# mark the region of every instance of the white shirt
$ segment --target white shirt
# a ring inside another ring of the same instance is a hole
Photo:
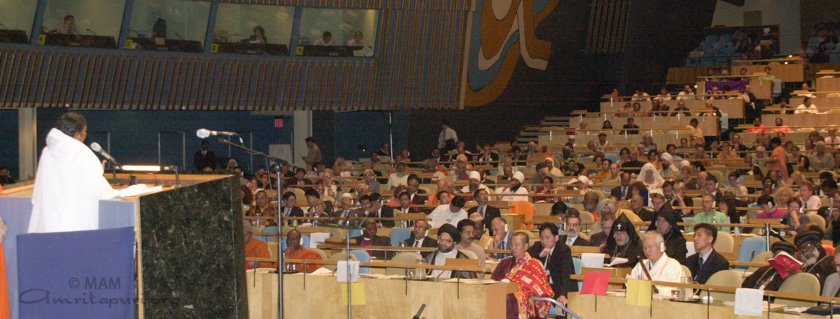
[[[442,149],[445,145],[445,141],[451,139],[453,139],[456,144],[458,141],[458,139],[456,131],[450,127],[448,127],[440,132],[439,138],[439,142],[438,147]]]
[[[46,138],[47,147],[43,149],[38,168],[32,201],[33,206],[28,233],[94,230],[99,229],[99,200],[113,198],[119,195],[118,191],[114,190],[103,176],[104,170],[97,156],[83,143],[53,128]]]
[[[336,45],[334,41],[327,42],[329,43],[324,42],[323,38],[319,38],[321,39],[317,39],[313,44],[313,45],[326,46],[334,46]]]
[[[530,198],[527,196],[501,196],[500,199],[502,201],[512,202],[521,201],[528,201]],[[516,192],[513,191],[509,188],[505,188],[497,194],[520,194],[527,195],[528,193],[527,189],[521,185]]]
[[[449,224],[453,226],[457,227],[458,222],[464,219],[469,218],[465,210],[461,209],[458,211],[453,213],[450,208],[450,205],[444,204],[445,205],[440,205],[431,212],[429,216],[431,220],[430,224],[431,228],[440,228],[444,224]]]
[[[680,91],[677,98],[679,100],[684,100],[695,99],[695,94],[692,92],[687,93],[684,91]]]
[[[651,266],[651,261],[648,259],[640,260],[630,273],[626,278],[648,280],[643,269],[640,267],[648,267],[652,281],[679,282],[680,278],[684,276],[682,268],[679,262],[663,253],[659,260]],[[677,288],[661,286],[656,286],[659,290],[659,295],[663,295],[669,297],[671,296],[671,291]]]
[[[809,106],[803,105],[805,104],[799,104],[801,105],[797,106],[794,113],[797,114],[818,114],[818,109],[816,105],[812,104]]]
[[[355,41],[355,39],[349,39],[351,40],[347,41],[347,46],[366,46],[366,44],[364,40],[358,41],[360,42]]]
[[[820,208],[821,204],[821,202],[820,198],[816,195],[813,195],[808,198],[808,200],[803,203],[803,205],[802,209],[816,209]],[[806,213],[810,213],[812,212],[808,212]]]
[[[408,173],[404,173],[402,177],[400,177],[395,173],[391,173],[389,176],[388,181],[386,185],[386,190],[394,188],[400,185],[408,186],[407,185],[407,180],[409,175]]]
[[[445,259],[453,259],[457,258],[458,249],[451,249],[453,250],[447,253],[443,253],[439,251],[438,252],[433,261],[433,265],[439,265],[441,266],[445,264]],[[451,270],[432,270],[431,275],[434,278],[438,278],[439,275],[441,279],[442,278],[447,278],[451,277]]]

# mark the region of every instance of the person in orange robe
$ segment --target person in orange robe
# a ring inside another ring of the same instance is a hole
[[[291,259],[321,260],[322,260],[321,255],[314,251],[305,248],[301,246],[301,234],[298,230],[294,229],[287,233],[286,243],[287,247],[284,252],[285,257]],[[322,264],[306,263],[306,273],[310,273],[322,267]],[[295,267],[299,270],[303,268],[303,264],[299,263],[294,263]]]
[[[0,218],[0,318],[10,318],[10,310],[9,295],[7,275],[4,247],[2,244],[8,230],[8,226]],[[0,195],[2,195],[2,187],[0,187]]]
[[[554,292],[547,279],[547,275],[540,261],[531,257],[527,252],[529,245],[529,236],[521,231],[512,236],[511,243],[511,250],[512,256],[501,260],[492,275],[492,280],[508,280],[519,285],[519,290],[513,294],[507,296],[507,319],[518,319],[546,318],[551,306],[548,302],[540,301],[536,302],[529,299],[533,296],[553,298]]]
[[[245,257],[272,258],[266,243],[253,237],[253,232],[252,227],[249,221],[243,221],[243,228],[245,244]],[[255,267],[260,268],[276,268],[276,263],[263,261],[257,262],[248,261],[250,262],[246,262],[246,268],[251,269]]]

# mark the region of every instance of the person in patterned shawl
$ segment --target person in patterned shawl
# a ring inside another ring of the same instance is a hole
[[[512,236],[511,247],[512,256],[501,260],[492,275],[492,280],[513,282],[519,284],[519,291],[507,296],[507,319],[516,319],[546,318],[550,308],[550,303],[541,301],[537,302],[529,300],[532,296],[553,298],[554,293],[548,282],[546,273],[540,261],[531,257],[527,252],[529,245],[529,236],[521,231]]]

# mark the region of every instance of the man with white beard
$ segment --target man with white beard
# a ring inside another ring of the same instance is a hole
[[[820,282],[821,288],[824,283],[826,278],[830,275],[835,272],[835,267],[832,266],[833,258],[827,255],[821,244],[822,233],[812,230],[803,232],[796,236],[795,243],[798,249],[795,258],[803,262],[803,265],[800,271],[815,275]]]

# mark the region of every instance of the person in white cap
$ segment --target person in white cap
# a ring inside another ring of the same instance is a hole
[[[481,174],[477,171],[469,171],[469,184],[461,188],[460,191],[463,195],[467,201],[473,200],[473,194],[476,190],[480,189],[484,189],[490,191],[485,185],[481,183],[481,178],[482,180]]]
[[[659,174],[662,178],[666,179],[670,179],[676,176],[679,172],[678,168],[674,165],[673,160],[673,156],[668,153],[661,153],[660,159],[663,167],[659,170]]]
[[[553,177],[563,177],[564,175],[561,170],[554,166],[554,158],[552,157],[546,157],[544,161],[545,164],[549,174]]]
[[[570,181],[570,184],[575,186],[579,192],[580,192],[581,196],[574,196],[569,198],[568,202],[574,204],[583,203],[584,195],[591,190],[589,187],[592,183],[590,179],[587,176],[581,175]]]
[[[525,179],[523,172],[517,171],[513,173],[513,177],[510,181],[509,187],[502,190],[499,194],[506,195],[514,194],[523,195],[527,195],[528,193],[527,189],[521,186]],[[527,201],[530,199],[526,196],[500,196],[500,200],[510,202],[523,201]]]

